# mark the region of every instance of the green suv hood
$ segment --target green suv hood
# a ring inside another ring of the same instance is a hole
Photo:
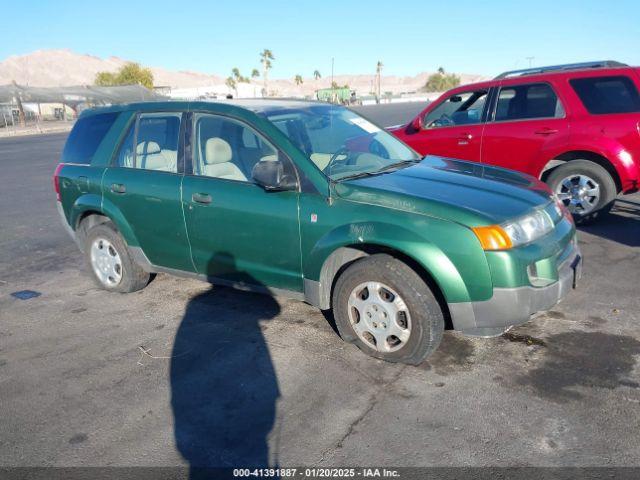
[[[458,222],[470,226],[496,224],[515,218],[549,202],[551,193],[545,184],[528,175],[501,168],[476,163],[430,156],[418,164],[396,170],[358,179],[345,180],[336,184],[336,194],[346,200],[370,203],[400,210],[426,214]]]

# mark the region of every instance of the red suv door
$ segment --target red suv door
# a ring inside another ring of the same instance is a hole
[[[427,109],[421,118],[421,128],[416,131],[396,131],[395,134],[408,143],[418,152],[423,155],[429,154],[479,162],[481,152],[480,148],[488,89],[480,89],[453,93]]]
[[[481,162],[525,172],[537,177],[546,162],[565,146],[569,144],[569,123],[561,100],[551,85],[545,82],[526,83],[506,80],[501,83],[484,128],[481,151]]]

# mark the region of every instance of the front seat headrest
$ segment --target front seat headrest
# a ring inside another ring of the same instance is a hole
[[[160,153],[161,150],[158,143],[152,141],[146,142],[143,141],[137,145],[136,154],[139,155],[148,155]]]
[[[205,150],[205,164],[210,165],[230,162],[232,159],[232,151],[229,143],[222,139],[217,137],[207,139]]]

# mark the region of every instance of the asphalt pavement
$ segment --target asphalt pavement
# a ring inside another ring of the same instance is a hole
[[[66,136],[48,135],[0,140],[0,466],[72,466],[207,465],[238,466],[239,461],[304,466],[384,465],[393,466],[640,466],[640,299],[640,194],[619,199],[612,215],[598,225],[581,229],[580,243],[585,258],[583,279],[579,287],[554,309],[496,339],[472,339],[448,331],[437,353],[419,367],[395,365],[372,359],[340,340],[320,311],[301,302],[212,287],[199,281],[160,275],[143,291],[127,295],[104,292],[92,284],[78,251],[58,221],[51,178]],[[367,107],[366,115],[385,126],[408,121],[421,105],[407,103],[403,114],[399,105]],[[28,289],[38,296],[23,300],[11,295]]]

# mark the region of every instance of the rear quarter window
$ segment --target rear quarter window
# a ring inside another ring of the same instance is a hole
[[[103,113],[80,118],[77,122],[69,135],[63,151],[62,158],[62,163],[86,164],[90,164],[100,144],[120,113]]]
[[[575,79],[570,80],[570,84],[577,94],[588,112],[592,114],[601,114],[624,113],[640,112],[640,97],[636,87],[632,80],[626,76],[622,75],[620,76],[594,77]]]

